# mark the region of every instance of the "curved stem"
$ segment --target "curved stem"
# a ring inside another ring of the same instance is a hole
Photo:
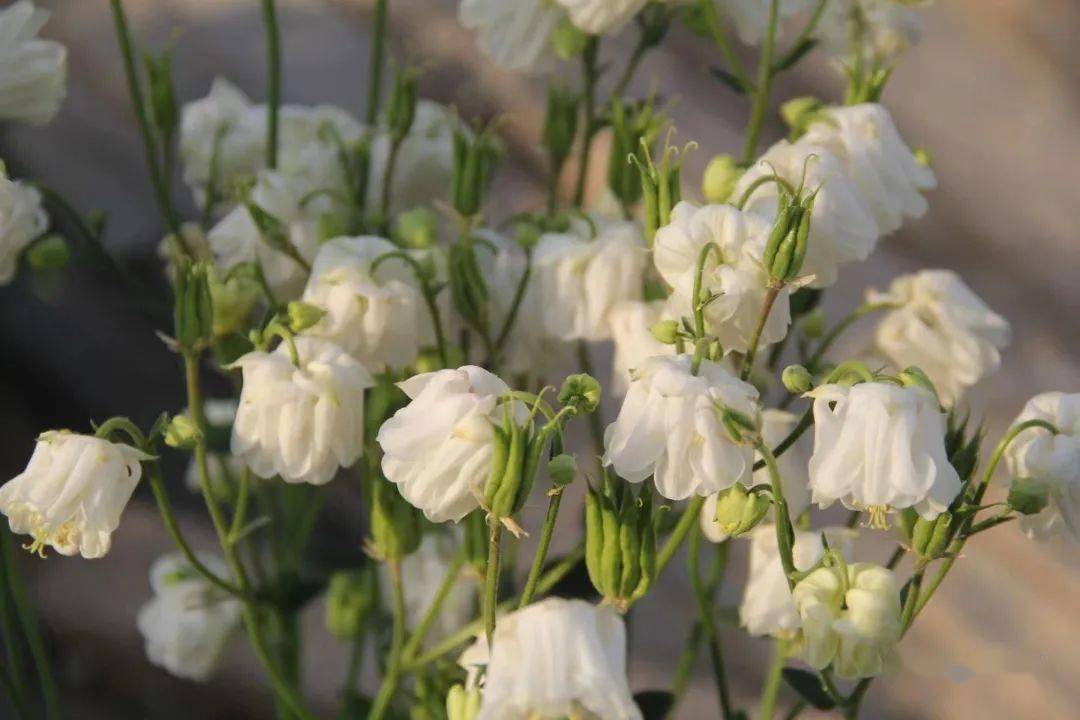
[[[758,145],[771,94],[771,86],[774,75],[773,58],[779,21],[779,8],[780,0],[769,0],[769,19],[759,62],[757,83],[754,89],[754,101],[748,125],[742,160],[749,162],[753,159]]]
[[[10,684],[9,699],[20,720],[26,717],[24,692],[26,675],[24,659],[21,647],[17,641],[18,633],[18,621],[14,597],[9,596],[9,589],[18,570],[11,561],[11,555],[8,550],[10,543],[7,528],[0,527],[0,620],[3,624],[0,628],[7,660],[7,666],[0,669],[0,675]]]
[[[770,284],[766,292],[758,322],[751,336],[748,349],[743,359],[743,365],[741,373],[741,379],[745,380],[750,376],[762,333],[781,290],[783,286]]]
[[[547,513],[541,533],[540,539],[526,583],[518,603],[518,608],[522,608],[530,603],[536,591],[551,542],[563,493],[563,488],[557,487],[551,491]]]
[[[449,365],[449,357],[447,343],[435,294],[428,281],[427,275],[416,259],[404,251],[398,250],[386,253],[380,256],[372,263],[370,272],[373,277],[379,265],[392,258],[400,259],[408,264],[413,271],[421,288],[421,293],[425,301],[431,318],[436,339],[437,348],[443,368]]]
[[[774,65],[774,72],[782,68],[789,68],[795,61],[799,53],[805,52],[801,48],[813,38],[814,33],[824,13],[828,0],[818,0],[818,3],[809,19],[791,46],[790,50]]]
[[[898,308],[899,304],[890,302],[876,302],[874,303],[866,303],[857,308],[844,318],[824,335],[814,353],[806,362],[806,366],[811,372],[815,371],[829,348],[849,327],[862,317],[879,311]]]
[[[782,678],[782,672],[785,665],[786,657],[784,641],[774,638],[772,641],[771,658],[763,686],[760,715],[760,720],[773,720]]]
[[[532,272],[532,252],[527,250],[524,270],[516,289],[506,318],[497,336],[494,344],[497,354],[501,352],[517,318]]]
[[[777,544],[782,566],[790,589],[794,589],[796,568],[793,557],[793,546],[794,534],[788,506],[784,493],[782,480],[775,456],[763,440],[759,438],[755,444],[757,450],[765,462],[769,474],[772,494],[775,507]]]
[[[710,255],[715,255],[717,264],[722,264],[724,260],[722,251],[719,245],[714,242],[708,242],[699,251],[695,272],[692,297],[695,334],[695,339],[700,341],[705,338],[704,302],[701,296],[705,266]]]
[[[814,422],[813,411],[812,407],[806,409],[796,425],[788,435],[776,447],[772,449],[772,454],[774,458],[778,458],[791,447]],[[753,471],[760,470],[766,466],[766,460],[762,459],[757,461],[753,467]]]
[[[743,210],[756,190],[765,185],[770,183],[774,183],[792,196],[797,196],[796,188],[789,182],[774,172],[756,179],[745,189],[736,206],[738,209]]]
[[[596,36],[589,36],[582,57],[584,84],[583,94],[584,104],[584,119],[582,151],[574,195],[574,205],[580,208],[583,204],[592,144],[596,131],[596,85],[599,74],[597,63],[599,40]]]
[[[392,606],[393,624],[390,654],[385,674],[367,720],[382,720],[386,715],[395,692],[403,669],[403,648],[405,636],[405,614],[404,597],[400,563],[395,561],[388,564],[393,598]]]
[[[711,0],[702,0],[699,5],[710,35],[735,78],[744,92],[750,93],[753,89],[753,85],[748,76],[745,68],[735,52],[720,20],[716,10],[716,4]]]
[[[279,137],[279,116],[281,88],[281,60],[280,39],[275,0],[262,0],[263,19],[266,32],[268,72],[267,79],[267,134],[266,157],[267,166],[271,169],[277,168]]]
[[[658,577],[670,562],[691,529],[698,524],[700,512],[705,500],[703,496],[694,496],[688,503],[675,527],[657,555],[657,568],[656,573]]]
[[[589,426],[592,442],[598,457],[602,456],[604,452],[604,434],[603,419],[601,415],[601,408],[597,407],[595,411],[589,414]],[[577,344],[577,353],[579,366],[582,372],[590,376],[595,377],[587,342],[580,339]]]
[[[700,576],[699,554],[702,535],[699,524],[694,522],[688,555],[689,571],[692,587],[697,604],[704,635],[709,649],[715,683],[719,697],[724,720],[729,720],[735,716],[732,705],[732,701],[727,681],[721,643],[717,631],[711,599]],[[722,569],[726,564],[728,543],[724,542],[717,547],[714,563]]]

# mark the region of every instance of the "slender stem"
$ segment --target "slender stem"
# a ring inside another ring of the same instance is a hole
[[[386,715],[398,685],[403,668],[403,653],[405,637],[405,612],[403,584],[401,574],[400,562],[393,561],[388,564],[393,600],[392,604],[393,624],[391,645],[389,659],[381,685],[368,716],[368,720],[382,720]]]
[[[596,411],[589,414],[589,426],[592,443],[597,455],[601,456],[604,451],[604,433],[603,420],[599,406]],[[577,344],[577,355],[579,367],[583,373],[595,377],[587,342],[580,339]]]
[[[787,191],[790,195],[794,196],[798,195],[796,188],[789,182],[772,171],[768,174],[757,178],[745,189],[736,206],[740,210],[744,209],[755,191],[761,187],[770,183],[774,183],[779,187]]]
[[[801,699],[796,702],[785,716],[784,720],[795,720],[808,706],[806,701]]]
[[[263,19],[266,32],[268,70],[267,79],[267,134],[266,157],[267,166],[271,169],[277,168],[279,137],[279,112],[281,101],[281,60],[280,37],[276,8],[276,0],[262,0]]]
[[[384,225],[388,227],[390,214],[390,207],[392,199],[392,187],[395,168],[400,148],[404,139],[392,138],[387,160],[381,183],[381,195],[380,220]]]
[[[244,528],[250,495],[250,478],[251,472],[249,468],[245,465],[242,470],[238,489],[237,498],[229,534],[230,541],[235,542],[241,532]]]
[[[530,603],[536,591],[551,542],[563,494],[563,488],[557,487],[551,491],[547,513],[541,533],[540,539],[526,583],[517,606],[521,609]]]
[[[596,131],[596,84],[599,74],[597,63],[599,39],[594,36],[590,36],[582,55],[582,62],[584,82],[583,96],[584,106],[584,120],[582,149],[574,197],[574,205],[579,208],[583,205],[592,144]]]
[[[368,90],[368,99],[366,109],[366,124],[370,127],[374,126],[377,119],[381,100],[381,93],[383,73],[385,58],[385,39],[386,33],[388,0],[376,0],[374,9],[372,33],[372,44]]]
[[[777,543],[782,566],[790,589],[794,589],[796,568],[793,557],[793,544],[794,534],[788,506],[784,493],[782,480],[775,456],[763,440],[759,439],[756,443],[756,449],[765,462],[770,478],[770,482],[775,508]]]
[[[824,335],[814,353],[806,362],[807,368],[814,373],[823,359],[826,352],[839,337],[853,324],[862,317],[880,311],[897,308],[898,304],[889,302],[877,302],[873,303],[866,303],[857,308],[844,318]]]
[[[705,339],[704,301],[702,294],[703,277],[707,260],[711,254],[716,256],[716,262],[721,265],[724,259],[721,248],[714,242],[709,242],[701,247],[698,255],[694,278],[692,296],[695,339],[699,341]],[[698,371],[694,368],[694,375]]]
[[[656,572],[658,577],[670,562],[692,528],[698,525],[700,512],[706,498],[699,496],[694,496],[688,503],[674,529],[660,550],[657,557],[657,568]]]
[[[29,716],[28,712],[21,701],[18,688],[14,682],[7,674],[7,668],[0,666],[0,686],[7,695],[13,711],[14,711],[16,720],[26,720]]]
[[[175,209],[168,193],[162,174],[154,136],[136,67],[132,42],[122,0],[110,0],[116,35],[122,56],[129,93],[143,142],[145,155],[150,177],[156,200],[169,231],[175,234],[186,251],[191,252],[180,233],[180,223]]]
[[[689,572],[693,591],[697,602],[704,635],[709,649],[715,682],[720,700],[723,720],[735,718],[730,692],[727,681],[721,643],[717,631],[711,600],[700,577],[699,554],[702,537],[699,524],[694,522],[688,553]],[[717,548],[714,564],[723,567],[726,563],[728,543],[721,543]]]
[[[758,67],[758,77],[754,93],[754,101],[748,125],[742,160],[749,162],[753,159],[758,145],[770,99],[772,81],[774,76],[773,58],[779,21],[779,10],[780,0],[769,0],[769,18]]]
[[[926,562],[922,560],[910,580],[904,605],[901,614],[901,637],[907,631],[914,619],[920,596]]]
[[[741,378],[745,381],[750,375],[762,334],[782,286],[770,283],[766,292],[758,322],[751,336],[748,349],[743,359]]]
[[[621,97],[630,83],[640,64],[650,47],[649,42],[648,34],[643,28],[639,35],[639,39],[625,68],[613,87],[610,95],[613,98]]]
[[[435,292],[429,284],[427,274],[416,259],[404,251],[391,251],[378,257],[372,264],[370,271],[373,277],[379,265],[392,258],[400,259],[411,267],[421,287],[421,293],[427,306],[436,338],[436,343],[440,358],[443,367],[447,367],[449,363],[448,347]]]
[[[797,53],[802,52],[801,48],[812,39],[815,31],[824,13],[828,0],[818,0],[818,3],[809,19],[791,46],[789,51],[774,65],[774,71],[784,68],[790,67],[795,60]]]
[[[9,559],[10,555],[8,549],[10,542],[7,529],[0,527],[0,619],[7,664],[3,669],[3,676],[11,681],[10,699],[20,718],[25,716],[25,699],[23,695],[26,674],[22,650],[17,639],[19,635],[17,614],[13,597],[9,597],[9,589],[12,585],[13,576],[19,571]]]
[[[743,65],[735,52],[722,24],[719,19],[716,8],[716,4],[711,0],[701,0],[699,6],[701,10],[710,35],[720,51],[731,72],[744,92],[748,93],[753,90],[753,86]]]
[[[457,554],[447,571],[445,576],[424,615],[414,629],[403,651],[403,658],[408,659],[416,655],[422,647],[427,634],[438,616],[444,603],[455,586],[465,561],[465,555],[463,550]]]
[[[489,521],[490,528],[488,553],[485,571],[485,579],[482,611],[483,613],[484,629],[490,648],[496,623],[496,606],[498,602],[498,586],[501,567],[501,549],[502,525],[498,518],[492,517]]]
[[[774,458],[778,458],[800,439],[801,435],[814,424],[813,410],[812,406],[805,410],[795,427],[776,447],[772,449],[772,454]],[[766,460],[763,459],[756,462],[753,467],[754,471],[760,470],[766,466]]]
[[[772,720],[775,714],[775,710],[782,679],[782,673],[786,660],[785,643],[781,639],[772,639],[771,658],[763,686],[760,715],[760,720]]]
[[[364,643],[364,634],[362,633],[355,638],[351,644],[348,663],[342,687],[343,702],[347,702],[349,697],[356,691],[356,687],[363,659]]]
[[[495,348],[497,353],[501,353],[517,318],[531,276],[532,266],[532,253],[527,250],[524,268],[513,297],[510,308],[502,326],[495,340]]]

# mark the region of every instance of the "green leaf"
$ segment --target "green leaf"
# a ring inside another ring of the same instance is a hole
[[[825,691],[820,680],[814,673],[794,668],[784,668],[782,672],[785,682],[801,697],[817,709],[824,710],[829,710],[835,707],[835,703]]]
[[[817,46],[818,42],[817,38],[804,38],[790,53],[774,66],[774,73],[784,71],[794,66],[812,50]]]
[[[718,67],[712,67],[708,70],[714,77],[738,94],[746,94],[747,90],[739,79],[733,74],[725,69]]]

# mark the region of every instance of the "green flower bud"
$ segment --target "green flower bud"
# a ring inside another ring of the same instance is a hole
[[[944,512],[932,520],[927,520],[921,517],[917,518],[910,530],[911,549],[924,559],[931,560],[940,558],[947,549],[957,527],[951,512]]]
[[[825,106],[824,102],[817,98],[809,96],[804,96],[791,99],[781,105],[779,114],[784,122],[790,129],[792,138],[797,137],[805,133],[811,123],[818,119],[820,112]]]
[[[572,484],[576,477],[578,470],[575,457],[567,454],[560,454],[550,459],[547,465],[548,473],[555,488],[560,488]]]
[[[1020,514],[1027,515],[1034,515],[1044,510],[1049,502],[1049,490],[1045,484],[1029,478],[1014,478],[1010,487],[1007,500],[1008,505]]]
[[[386,124],[392,139],[397,142],[404,140],[411,130],[415,117],[415,112],[418,96],[419,73],[413,67],[395,68],[391,90],[386,109]]]
[[[473,218],[482,210],[497,161],[501,154],[501,148],[490,125],[472,135],[459,128],[455,130],[453,141],[453,168],[451,193],[453,207],[462,218]]]
[[[538,243],[543,233],[542,228],[531,222],[521,222],[516,225],[514,236],[515,240],[520,247],[526,250],[534,248]]]
[[[288,328],[295,333],[299,333],[312,327],[318,323],[327,313],[324,309],[314,305],[300,301],[291,301],[287,307],[287,311],[289,319]]]
[[[209,286],[209,275],[212,266],[206,262],[192,263],[184,259],[176,269],[176,282],[174,290],[174,328],[177,343],[182,350],[189,351],[202,347],[212,339],[214,314],[212,297]]]
[[[826,321],[826,317],[824,311],[820,308],[815,308],[799,319],[799,325],[804,335],[809,339],[818,339],[824,334]]]
[[[325,624],[330,634],[339,639],[346,640],[356,638],[362,632],[364,625],[376,603],[376,590],[374,576],[369,567],[362,570],[346,570],[335,572],[330,578],[327,591],[325,611]]]
[[[552,33],[550,41],[554,52],[562,60],[570,60],[584,51],[588,41],[588,36],[580,30],[567,18],[558,25]]]
[[[655,526],[652,516],[652,491],[646,486],[636,495],[628,485],[606,475],[603,488],[596,490],[590,487],[586,495],[586,568],[593,585],[608,603],[624,612],[633,601],[641,597],[651,588],[656,572]]]
[[[421,541],[421,513],[405,500],[394,485],[382,478],[374,480],[371,513],[371,547],[374,555],[383,560],[397,562],[417,549]]]
[[[447,720],[474,720],[478,715],[482,697],[480,691],[475,688],[467,690],[462,684],[455,684],[448,693],[446,701],[446,712]]]
[[[721,154],[712,158],[706,167],[702,180],[702,191],[707,203],[719,204],[727,202],[731,196],[737,183],[744,171],[738,164],[733,156],[726,154]]]
[[[32,244],[26,252],[26,259],[31,268],[38,270],[51,270],[64,267],[70,259],[70,250],[65,239],[61,236],[56,234],[50,234]]]
[[[588,374],[581,373],[568,376],[561,387],[558,399],[562,405],[575,407],[578,412],[587,413],[594,412],[599,405],[601,398],[601,387],[598,381]]]
[[[171,447],[181,449],[191,449],[195,447],[203,435],[194,421],[186,415],[181,414],[173,417],[165,428],[163,437],[165,444]]]
[[[718,494],[715,519],[720,529],[730,537],[737,537],[750,531],[763,520],[771,505],[771,500],[762,493],[751,493],[741,483],[736,482],[730,488]]]
[[[223,280],[216,267],[211,267],[208,273],[208,281],[213,307],[213,333],[216,338],[240,331],[246,327],[251,313],[262,297],[263,292],[257,276],[257,267],[252,263],[246,263],[233,267]]]
[[[438,217],[434,211],[426,207],[418,207],[401,214],[396,219],[394,229],[394,237],[401,245],[412,248],[423,249],[432,247],[437,243],[438,235]]]
[[[784,386],[790,393],[800,395],[807,392],[813,388],[813,378],[810,372],[804,367],[798,364],[787,366],[782,373],[782,382]]]
[[[548,92],[547,107],[543,131],[543,138],[553,170],[557,171],[561,169],[566,159],[571,153],[577,132],[579,96],[576,92],[557,86],[551,86]]]
[[[680,327],[679,322],[675,320],[663,320],[652,325],[649,329],[654,338],[659,342],[666,345],[675,345],[678,339]]]

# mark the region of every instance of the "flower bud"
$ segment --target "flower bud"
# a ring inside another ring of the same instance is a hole
[[[950,512],[943,512],[932,520],[927,520],[916,515],[917,518],[910,529],[911,549],[921,557],[928,560],[940,558],[947,549],[955,532],[957,524]]]
[[[452,205],[462,218],[471,218],[477,215],[482,209],[496,163],[501,153],[500,146],[491,128],[487,127],[474,135],[468,134],[460,128],[455,130],[453,142]]]
[[[207,263],[195,263],[185,260],[176,269],[176,285],[174,289],[174,331],[178,346],[185,351],[190,351],[200,347],[213,337],[213,326],[214,312],[208,277],[211,266]]]
[[[750,531],[762,521],[770,508],[771,502],[763,493],[750,493],[741,482],[736,482],[729,488],[718,494],[715,519],[721,531],[731,537],[737,537]]]
[[[785,388],[792,394],[800,395],[809,391],[813,388],[813,378],[811,374],[803,365],[789,365],[782,371],[782,382]]]
[[[402,497],[395,486],[381,478],[374,480],[371,513],[371,545],[372,553],[381,560],[397,562],[415,551],[419,546],[421,539],[421,526],[420,513]]]
[[[702,180],[702,192],[707,202],[713,204],[719,204],[727,202],[731,196],[738,181],[744,171],[739,167],[734,157],[727,154],[721,154],[712,158],[706,167]]]
[[[567,18],[562,21],[551,34],[551,41],[552,49],[559,58],[565,61],[573,58],[584,51],[588,42],[588,36],[580,30]]]
[[[654,324],[649,328],[652,335],[658,342],[667,345],[675,345],[678,339],[680,328],[679,322],[675,320],[664,320]]]
[[[561,488],[566,486],[572,484],[577,474],[577,466],[575,457],[567,454],[561,454],[551,458],[548,462],[547,469],[553,485],[557,488]]]
[[[1045,484],[1029,478],[1014,478],[1010,487],[1007,500],[1008,506],[1023,515],[1036,515],[1045,509],[1049,503],[1049,491]]]
[[[399,244],[409,248],[422,249],[433,247],[437,241],[437,234],[438,218],[434,211],[425,207],[418,207],[400,214],[396,219],[393,234]]]
[[[798,137],[804,134],[811,123],[817,119],[821,110],[825,107],[825,103],[819,99],[811,96],[804,96],[791,99],[781,105],[779,113],[783,121],[790,129],[792,137]]]
[[[419,74],[414,68],[406,67],[396,69],[386,111],[386,124],[392,139],[396,142],[400,142],[406,138],[411,130],[414,121],[418,96],[418,86]]]
[[[66,241],[62,236],[55,234],[50,234],[32,244],[26,252],[26,259],[31,268],[38,270],[50,270],[62,268],[67,264],[70,258],[70,251]]]
[[[601,398],[601,387],[598,381],[588,374],[582,373],[568,376],[563,384],[558,397],[559,402],[565,406],[572,406],[582,413],[590,413],[595,411],[599,405]]]
[[[288,327],[294,333],[299,333],[310,328],[319,322],[326,314],[325,310],[317,306],[300,301],[290,301],[287,307],[287,311],[289,320]]]
[[[330,577],[327,591],[325,611],[325,624],[330,634],[337,638],[344,640],[356,638],[362,632],[364,625],[375,605],[376,591],[373,572],[368,568],[360,570],[344,570],[336,572]]]
[[[603,487],[599,490],[589,489],[586,495],[586,566],[591,581],[604,600],[623,612],[631,603],[641,597],[650,589],[656,575],[656,534],[652,516],[652,497],[650,487],[644,486],[636,496],[630,486],[606,476]]]
[[[549,88],[545,121],[543,131],[543,140],[553,169],[557,172],[562,167],[572,150],[577,131],[579,96],[573,91],[557,86],[553,86]]]
[[[198,443],[202,435],[196,423],[188,415],[181,414],[173,417],[165,428],[163,437],[165,444],[171,447],[181,449],[192,449]]]
[[[446,701],[446,714],[447,720],[474,720],[478,715],[482,697],[480,692],[477,688],[467,689],[462,684],[455,684],[448,693]]]

